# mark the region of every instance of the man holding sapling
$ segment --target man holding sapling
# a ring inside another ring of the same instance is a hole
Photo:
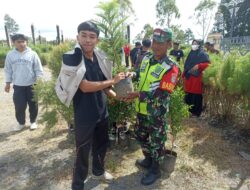
[[[136,161],[136,164],[148,170],[147,174],[141,178],[141,185],[149,185],[154,183],[161,176],[160,167],[160,163],[163,159],[165,154],[165,143],[167,139],[166,130],[167,132],[167,120],[170,98],[170,94],[173,90],[177,82],[179,69],[175,63],[167,57],[167,50],[172,48],[172,31],[169,29],[164,29],[156,28],[153,33],[153,39],[152,46],[153,54],[145,56],[141,64],[139,72],[140,77],[139,86],[139,92],[130,92],[126,98],[127,101],[136,98],[136,102],[137,120],[135,128],[136,139],[140,143],[144,157],[144,159]]]
[[[105,53],[96,48],[99,41],[99,34],[100,32],[96,24],[91,21],[87,21],[80,24],[77,29],[78,34],[77,39],[78,43],[73,50],[68,52],[63,55],[63,64],[56,85],[56,91],[60,100],[68,106],[73,97],[74,118],[75,128],[76,152],[76,159],[73,173],[72,190],[84,190],[84,182],[87,178],[89,165],[89,154],[92,149],[92,170],[93,178],[104,179],[102,180],[110,181],[113,179],[112,175],[105,170],[104,165],[104,161],[108,145],[108,133],[109,121],[108,116],[106,95],[116,98],[116,94],[110,87],[126,77],[124,73],[119,73],[112,79],[112,64],[106,57]]]

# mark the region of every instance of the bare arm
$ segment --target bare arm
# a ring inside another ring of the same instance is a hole
[[[82,80],[79,86],[79,88],[80,88],[82,92],[97,92],[97,91],[105,89],[113,85],[114,84],[118,83],[119,81],[125,78],[125,74],[124,73],[120,73],[118,74],[112,79],[104,81],[94,81]]]

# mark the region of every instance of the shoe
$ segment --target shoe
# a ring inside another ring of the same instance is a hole
[[[144,185],[150,185],[154,183],[155,181],[161,177],[161,173],[159,163],[160,162],[152,161],[152,163],[151,167],[149,171],[141,180],[141,184]]]
[[[30,129],[32,130],[37,129],[37,124],[34,122],[35,123],[31,123]]]
[[[102,180],[107,181],[105,182],[109,182],[113,181],[114,178],[109,172],[105,171],[104,174],[103,174],[99,176],[93,175],[93,179]]]
[[[14,131],[19,131],[23,129],[24,127],[24,125],[22,124],[18,124],[14,129]]]
[[[125,140],[126,139],[126,135],[125,132],[119,132],[119,137],[121,140]]]
[[[116,134],[109,134],[109,140],[111,141],[115,141],[116,139]]]
[[[152,163],[152,158],[150,157],[146,157],[143,159],[137,159],[135,164],[138,166],[142,167],[146,169],[149,169],[151,167]]]
[[[68,122],[68,129],[69,133],[73,133],[75,131],[74,124],[72,122]]]

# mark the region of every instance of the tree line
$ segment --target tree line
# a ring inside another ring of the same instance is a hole
[[[250,36],[250,1],[248,0],[222,0],[218,8],[218,10],[215,16],[215,18],[214,31],[222,33],[224,37],[248,36]]]

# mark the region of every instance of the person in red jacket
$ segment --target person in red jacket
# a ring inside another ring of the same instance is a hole
[[[129,60],[130,52],[130,48],[129,44],[125,44],[127,45],[124,45],[123,50],[124,50],[125,58],[126,67],[129,67]]]
[[[184,90],[186,94],[185,98],[185,102],[189,105],[191,105],[191,107],[189,111],[191,112],[193,116],[197,116],[198,118],[201,114],[202,110],[202,95],[203,91],[202,76],[203,71],[207,68],[210,62],[208,54],[203,50],[202,46],[202,42],[198,40],[193,40],[192,45],[192,49],[189,54],[185,62],[183,76],[182,74],[184,85]]]

